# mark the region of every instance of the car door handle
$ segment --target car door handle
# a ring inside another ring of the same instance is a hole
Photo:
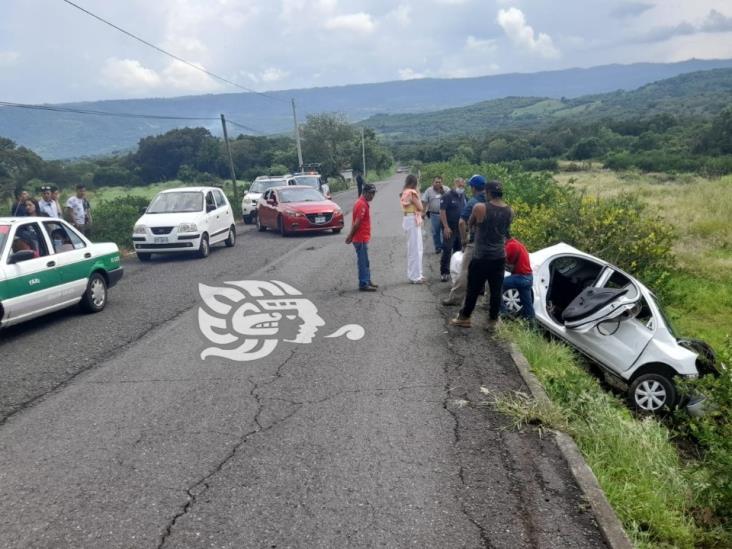
[[[56,264],[56,262],[54,261],[50,261],[45,265],[48,267],[54,267]]]
[[[88,252],[84,254],[84,257],[87,258],[91,258],[92,256],[92,254]]]

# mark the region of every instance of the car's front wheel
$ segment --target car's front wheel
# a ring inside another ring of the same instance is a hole
[[[266,231],[266,227],[265,225],[261,223],[260,217],[258,214],[256,217],[256,224],[258,231],[262,232]]]
[[[210,250],[210,246],[208,236],[207,234],[203,234],[200,241],[199,249],[197,253],[199,258],[205,258],[209,256]]]
[[[100,273],[96,272],[91,275],[88,282],[86,290],[82,297],[81,306],[84,311],[90,313],[95,313],[103,310],[107,301],[107,285],[104,277]]]
[[[651,414],[659,413],[666,408],[671,409],[677,404],[677,395],[675,386],[672,380],[663,374],[653,373],[639,375],[631,384],[628,393],[631,406],[642,413]]]
[[[509,317],[517,317],[520,313],[523,307],[518,290],[514,288],[507,288],[502,295],[502,300],[505,311]]]
[[[343,228],[336,228],[331,231],[335,234],[337,234],[341,233],[342,229]]]
[[[288,236],[288,232],[285,227],[284,221],[282,217],[278,217],[278,232],[282,235],[280,236],[284,237]]]
[[[225,241],[225,245],[228,247],[234,247],[236,242],[236,229],[234,225],[233,224],[230,228],[228,237]]]

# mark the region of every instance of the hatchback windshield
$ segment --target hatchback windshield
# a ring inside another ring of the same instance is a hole
[[[324,201],[323,195],[315,189],[309,189],[301,188],[299,189],[284,189],[279,191],[280,200],[284,203],[293,202],[319,202]]]
[[[5,242],[7,241],[10,230],[10,226],[8,225],[0,225],[0,253],[1,255],[4,250]]]
[[[295,179],[298,185],[305,185],[319,190],[320,184],[320,178],[315,175],[310,175],[306,176],[295,176]]]
[[[185,191],[183,192],[167,192],[158,194],[153,200],[148,208],[146,213],[152,214],[171,213],[199,212],[203,210],[203,196],[201,192],[195,191]]]
[[[264,193],[267,189],[278,186],[283,186],[287,185],[286,181],[282,179],[277,180],[255,181],[251,186],[249,190],[250,192],[259,193]]]

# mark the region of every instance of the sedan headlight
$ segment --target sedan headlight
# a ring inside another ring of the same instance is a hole
[[[146,226],[144,225],[135,225],[133,229],[133,234],[142,235],[146,234]]]
[[[194,223],[183,223],[178,225],[177,232],[180,233],[196,232],[198,229],[196,224]]]
[[[286,208],[285,213],[291,216],[298,217],[302,217],[305,215],[301,212],[296,210],[291,209],[287,209]]]
[[[342,210],[339,208],[335,208],[333,212],[335,214],[333,215],[338,215],[342,214]]]

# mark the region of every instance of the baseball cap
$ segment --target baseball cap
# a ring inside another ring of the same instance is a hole
[[[484,176],[477,174],[469,178],[468,184],[472,187],[478,190],[483,190],[486,185],[486,180]]]
[[[503,193],[503,188],[501,182],[497,180],[493,180],[486,183],[486,190],[488,193],[500,195]]]
[[[376,193],[376,189],[375,185],[370,183],[366,183],[363,188],[363,193]]]
[[[52,187],[47,185],[43,185],[45,186],[41,186],[40,190],[42,191],[40,192],[52,191]]]

